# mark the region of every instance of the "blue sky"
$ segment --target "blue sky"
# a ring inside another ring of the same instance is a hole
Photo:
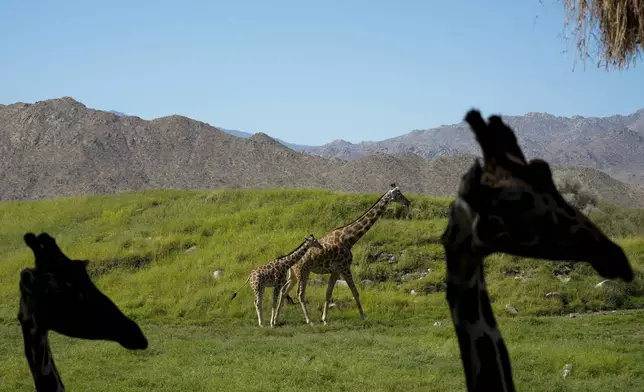
[[[644,106],[644,63],[624,72],[598,70],[593,63],[574,65],[573,42],[562,39],[564,15],[561,0],[452,1],[448,2],[399,0],[249,1],[56,1],[3,0],[0,15],[0,103],[28,102],[70,95],[93,109],[116,110],[149,119],[177,113],[221,127],[268,134],[299,144],[320,144],[337,139],[353,141],[384,139],[419,129],[460,122],[468,108],[479,107],[487,117],[490,113],[517,114],[540,111],[561,115],[599,116],[630,113]]]

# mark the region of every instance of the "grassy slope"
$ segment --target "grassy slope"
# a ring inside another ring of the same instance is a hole
[[[198,192],[162,191],[29,202],[0,202],[0,370],[0,389],[27,391],[33,389],[16,320],[18,271],[34,262],[21,237],[26,231],[49,231],[71,257],[91,259],[90,272],[98,284],[126,313],[141,322],[152,343],[145,353],[130,353],[112,343],[76,341],[52,334],[53,351],[63,379],[71,390],[177,390],[267,390],[456,390],[464,388],[458,351],[443,293],[412,296],[410,290],[420,291],[428,283],[439,287],[444,278],[443,250],[436,242],[445,225],[448,199],[410,196],[413,206],[410,216],[395,205],[354,248],[354,278],[386,281],[371,287],[359,287],[368,321],[360,321],[348,288],[336,287],[329,326],[304,326],[300,306],[286,306],[283,318],[285,326],[276,330],[258,330],[250,290],[245,288],[232,303],[229,295],[243,283],[250,269],[294,248],[309,232],[321,237],[324,233],[353,219],[372,204],[379,195],[351,195],[309,190],[303,191],[232,191]],[[598,309],[641,308],[643,302],[644,240],[634,235],[640,226],[640,212],[607,209],[596,214],[597,223],[611,234],[624,236],[621,241],[639,275],[632,285],[618,284],[616,295],[593,286],[601,280],[589,267],[497,256],[487,259],[487,276],[493,303],[512,356],[518,386],[522,390],[633,390],[644,381],[642,320],[644,312],[639,310],[576,318],[544,317]],[[325,286],[310,284],[307,295],[314,320],[319,318]],[[396,254],[398,263],[366,263],[367,256],[383,251]],[[399,284],[394,277],[429,267],[432,272],[421,279]],[[559,373],[565,363],[574,363],[573,376],[564,382]],[[549,291],[566,293],[567,303],[543,297]],[[508,317],[505,304],[514,303],[521,315]],[[223,278],[214,279],[211,272],[220,268],[225,271]],[[567,284],[554,277],[559,272],[572,278]],[[265,300],[265,318],[271,316]],[[442,321],[441,327],[431,327],[435,321]],[[186,253],[193,244],[198,249]]]

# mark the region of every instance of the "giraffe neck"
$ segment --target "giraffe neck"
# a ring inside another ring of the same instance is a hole
[[[295,264],[305,255],[308,250],[310,246],[309,242],[305,241],[289,254],[280,258],[280,263],[284,265],[289,268]]]
[[[469,392],[481,392],[486,391],[511,392],[515,391],[508,352],[496,323],[490,303],[484,276],[483,259],[447,250],[446,257],[448,267],[446,296],[451,310],[452,319],[460,347],[462,363],[465,371],[467,388]],[[465,278],[460,274],[454,272],[454,267],[466,265],[476,266],[472,274]]]
[[[341,229],[342,230],[341,242],[350,248],[371,228],[386,209],[389,202],[385,194],[369,209],[360,217],[353,222]]]
[[[37,392],[65,392],[65,389],[55,365],[50,348],[46,330],[44,333],[38,330],[32,323],[27,322],[22,325],[25,353],[34,381]]]
[[[55,365],[53,357],[50,349],[47,330],[39,328],[32,310],[34,305],[30,290],[26,288],[21,275],[20,286],[20,305],[18,317],[22,329],[24,345],[24,353],[30,368],[37,392],[65,392],[65,388]]]

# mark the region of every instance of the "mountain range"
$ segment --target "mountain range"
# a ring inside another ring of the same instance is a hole
[[[382,193],[394,181],[406,192],[434,195],[453,195],[463,172],[471,165],[478,152],[470,132],[462,123],[433,130],[417,131],[380,142],[342,143],[342,148],[332,149],[337,143],[317,147],[298,146],[291,148],[263,133],[243,137],[233,136],[230,132],[190,118],[173,115],[147,121],[135,116],[92,109],[69,97],[0,106],[0,196],[0,200],[21,200],[159,188],[192,189],[247,188],[324,188],[338,191]],[[644,191],[641,186],[624,183],[595,168],[629,176],[630,180],[638,179],[644,165],[641,142],[644,110],[631,115],[594,119],[575,117],[569,119],[533,113],[520,117],[504,117],[517,131],[520,143],[529,156],[540,156],[556,164],[555,175],[567,174],[579,178],[602,198],[627,206],[644,207]]]
[[[518,140],[528,159],[539,157],[553,164],[566,165],[577,165],[595,168],[605,172],[618,179],[633,183],[644,183],[644,108],[627,116],[593,117],[560,117],[545,113],[528,113],[523,116],[503,116],[504,121],[515,130]],[[423,130],[415,130],[406,134],[380,141],[365,141],[355,144],[340,139],[321,146],[289,146],[297,151],[328,158],[335,158],[351,161],[376,153],[396,154],[405,153],[414,153],[426,159],[430,159],[462,153],[478,154],[479,149],[466,123],[461,123]]]
[[[281,144],[291,149],[298,151],[302,151],[306,149],[311,148],[311,146],[300,145],[292,143],[290,143],[278,138],[273,138]],[[249,138],[254,135],[251,133],[237,130],[221,129],[225,132],[232,135],[243,138]]]

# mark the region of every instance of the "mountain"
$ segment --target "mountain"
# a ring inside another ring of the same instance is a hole
[[[243,138],[250,138],[253,134],[251,133],[235,130],[221,129],[225,132],[232,135]]]
[[[554,164],[589,166],[606,172],[616,177],[627,181],[644,183],[644,108],[627,116],[593,117],[559,117],[544,113],[529,113],[523,116],[503,116],[503,119],[515,129],[518,139],[528,158],[540,157]],[[367,141],[354,144],[341,140],[337,140],[321,146],[301,148],[300,151],[328,158],[336,158],[346,160],[354,160],[376,153],[396,154],[401,153],[415,153],[426,159],[452,155],[459,153],[478,154],[478,148],[465,122],[431,129],[413,131],[404,135],[380,141]]]
[[[282,140],[278,138],[275,138],[279,143],[289,148],[294,150],[299,151],[309,148],[312,146],[294,144]],[[225,132],[238,137],[245,138],[250,138],[253,134],[243,131],[235,130],[221,129]]]
[[[312,146],[300,145],[284,141],[278,138],[275,138],[278,142],[285,146],[297,151],[301,151]],[[251,133],[237,130],[225,129],[221,128],[221,130],[231,135],[243,138],[250,138],[253,134]],[[127,114],[113,110],[107,111],[120,117],[127,116]]]
[[[90,109],[69,97],[30,104],[18,103],[0,108],[0,182],[4,185],[0,190],[0,199],[15,199],[64,196],[91,193],[104,193],[151,188],[199,188],[287,186],[289,177],[295,177],[299,186],[321,185],[308,175],[298,175],[299,171],[311,164],[318,170],[325,171],[327,164],[325,159],[295,152],[283,146],[235,137],[205,123],[174,115],[147,121],[134,116],[120,117],[112,113]]]
[[[0,200],[19,200],[161,188],[190,189],[246,188],[324,188],[337,191],[382,193],[394,181],[406,192],[433,195],[454,195],[463,172],[469,168],[476,156],[465,153],[428,159],[414,153],[406,152],[391,154],[375,153],[349,161],[321,157],[295,151],[264,133],[258,133],[246,138],[237,137],[211,125],[182,116],[172,115],[148,121],[135,116],[119,116],[109,112],[91,109],[69,97],[31,103],[22,103],[0,106],[0,184]],[[644,207],[644,190],[640,187],[625,184],[592,168],[564,167],[555,169],[555,176],[568,173],[580,178],[603,198],[622,205]],[[621,136],[627,140],[638,137],[630,132],[618,132],[611,137]],[[615,159],[611,154],[607,161]]]

